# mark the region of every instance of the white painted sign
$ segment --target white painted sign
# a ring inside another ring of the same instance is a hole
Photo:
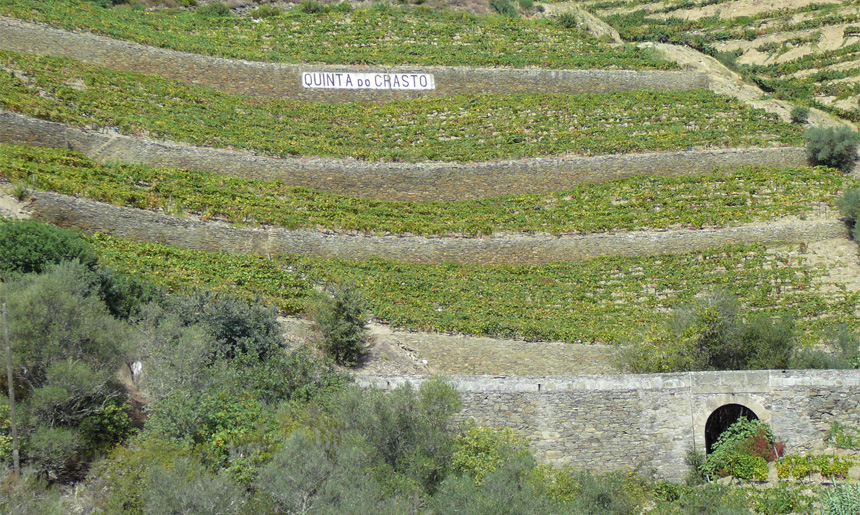
[[[431,90],[435,89],[434,75],[419,73],[364,73],[342,72],[302,72],[302,83],[305,88],[332,89],[366,89],[389,90]]]

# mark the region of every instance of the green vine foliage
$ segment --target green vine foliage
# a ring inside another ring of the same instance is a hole
[[[340,6],[327,8],[318,2],[304,2],[296,9],[259,18],[245,17],[203,16],[198,12],[168,10],[140,11],[129,9],[102,9],[87,1],[73,0],[0,0],[0,14],[74,30],[88,31],[159,47],[212,56],[285,63],[369,64],[392,65],[407,64],[422,65],[527,67],[532,66],[573,69],[610,67],[674,69],[678,66],[632,45],[618,47],[595,39],[584,30],[573,30],[558,26],[552,18],[527,19],[494,15],[475,15],[459,11],[406,7],[361,9],[349,10]]]
[[[853,321],[857,295],[846,291],[819,291],[815,279],[826,271],[789,255],[797,246],[730,246],[703,252],[649,257],[610,257],[543,265],[420,265],[374,259],[359,261],[312,258],[286,255],[262,256],[195,251],[151,243],[132,242],[100,234],[91,239],[102,260],[122,272],[143,274],[157,283],[182,291],[206,286],[219,291],[233,291],[251,299],[257,296],[288,313],[301,313],[315,283],[352,283],[362,292],[374,317],[398,327],[539,340],[621,342],[661,328],[667,320],[666,310],[690,302],[698,292],[720,286],[730,287],[744,305],[777,316],[789,314],[794,318],[801,344],[816,342],[837,323]],[[655,355],[670,352],[655,342]]]
[[[713,449],[702,468],[705,473],[712,478],[730,476],[748,480],[753,479],[762,480],[767,480],[768,470],[767,460],[775,443],[776,443],[771,429],[767,424],[759,420],[750,420],[742,417],[722,433],[714,444]]]
[[[567,190],[548,194],[514,195],[476,200],[449,202],[406,202],[356,198],[286,185],[282,182],[226,177],[211,173],[123,164],[101,164],[79,153],[61,149],[48,149],[0,143],[0,176],[14,183],[122,206],[164,211],[179,217],[194,213],[205,219],[224,219],[236,225],[254,224],[290,228],[321,228],[389,234],[484,236],[499,232],[577,234],[622,230],[723,227],[737,223],[771,220],[778,217],[804,214],[835,202],[841,207],[851,193],[856,197],[860,190],[850,189],[837,201],[836,194],[857,182],[834,169],[805,167],[791,169],[746,167],[730,171],[717,170],[709,174],[676,177],[640,176],[606,182],[581,184]],[[855,200],[853,210],[860,208]]]
[[[0,73],[0,107],[22,114],[81,127],[116,127],[122,134],[139,135],[213,147],[249,150],[282,157],[297,156],[349,157],[371,161],[477,161],[572,154],[590,155],[646,151],[800,144],[801,134],[798,126],[782,122],[775,116],[706,90],[675,92],[635,91],[583,94],[549,94],[473,95],[393,101],[386,103],[350,103],[332,104],[271,99],[267,100],[228,94],[151,75],[113,71],[68,59],[41,57],[0,51],[0,65],[17,73]],[[84,89],[67,85],[82,80]]]
[[[838,448],[856,450],[860,449],[860,429],[854,426],[840,423],[834,420],[825,440]]]

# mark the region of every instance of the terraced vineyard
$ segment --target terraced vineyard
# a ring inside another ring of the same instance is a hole
[[[825,109],[848,120],[860,121],[858,107],[860,76],[860,3],[852,1],[818,3],[802,0],[781,3],[780,7],[752,1],[730,2],[708,0],[697,2],[675,0],[657,3],[641,1],[587,1],[588,8],[615,27],[626,41],[659,41],[688,45],[715,56],[738,69],[767,92],[771,92],[778,98]]]
[[[100,235],[93,240],[106,262],[125,271],[144,274],[179,290],[202,285],[238,291],[247,296],[260,295],[290,313],[299,312],[313,284],[329,282],[354,284],[366,294],[375,316],[398,326],[422,330],[571,342],[619,342],[640,337],[665,322],[669,307],[688,302],[703,290],[722,286],[738,294],[745,306],[777,316],[788,315],[798,319],[805,343],[815,343],[839,322],[854,324],[857,293],[830,287],[818,280],[829,271],[825,267],[805,262],[803,246],[731,246],[707,252],[642,258],[604,258],[540,266],[463,266],[459,265],[421,266],[381,260],[360,261],[320,260],[296,256],[280,255],[269,258],[184,250],[152,243],[134,243]]]
[[[709,147],[786,145],[800,143],[800,131],[794,126],[778,122],[775,117],[706,91],[672,92],[636,91],[578,95],[548,95],[534,94],[503,96],[473,95],[448,98],[395,101],[382,104],[328,104],[275,100],[269,101],[216,92],[153,76],[107,70],[68,59],[30,56],[0,51],[0,64],[12,73],[0,74],[0,106],[16,112],[78,126],[116,127],[123,133],[217,147],[249,149],[278,156],[326,156],[395,161],[474,161],[544,156],[573,153],[585,155]]]
[[[590,37],[578,29],[565,27],[551,19],[527,20],[495,16],[478,16],[460,12],[421,8],[377,8],[308,14],[298,9],[275,16],[255,17],[211,17],[184,10],[171,10],[152,12],[124,8],[106,9],[84,0],[20,1],[0,0],[0,15],[38,22],[70,30],[88,31],[159,47],[214,56],[286,63],[369,64],[400,64],[462,66],[485,66],[571,68],[672,69],[675,65],[635,46],[617,47]]]
[[[748,168],[694,176],[668,177],[635,177],[598,184],[588,183],[549,195],[525,195],[457,202],[403,202],[362,199],[286,186],[281,182],[225,177],[209,173],[128,165],[104,165],[75,152],[0,144],[0,175],[14,184],[125,206],[229,220],[232,224],[251,224],[291,228],[317,228],[387,234],[487,236],[497,232],[577,234],[624,230],[718,227],[836,209],[832,204],[838,194],[855,183],[840,172],[823,167],[794,169]]]
[[[225,93],[152,75],[116,71],[70,59],[0,51],[0,105],[7,110],[88,130],[293,158],[345,158],[343,162],[416,163],[447,161],[493,165],[496,161],[556,156],[627,154],[648,151],[799,146],[804,128],[710,91],[631,91],[579,94],[488,94],[341,104],[254,98]],[[617,343],[645,337],[664,323],[673,309],[704,291],[722,288],[735,293],[747,310],[795,318],[805,346],[820,343],[837,322],[857,328],[856,284],[840,272],[838,260],[823,261],[808,252],[809,242],[786,244],[732,244],[698,251],[636,257],[615,256],[530,265],[418,265],[399,260],[337,260],[287,254],[261,256],[207,252],[97,234],[90,237],[105,263],[130,273],[146,275],[176,290],[210,286],[272,301],[288,314],[300,313],[311,290],[328,282],[355,284],[368,298],[375,318],[409,329],[544,340]],[[677,235],[683,229],[705,234],[713,230],[751,223],[763,233],[776,232],[774,221],[806,225],[809,218],[835,220],[834,200],[855,181],[825,167],[700,169],[695,176],[674,177],[671,169],[658,169],[649,175],[576,186],[551,193],[440,202],[402,202],[361,199],[266,181],[173,168],[98,162],[73,151],[0,144],[0,174],[26,198],[27,187],[87,198],[140,210],[160,210],[178,227],[189,214],[205,222],[226,221],[247,227],[274,226],[314,234],[347,233],[347,237],[407,240],[415,235],[462,240],[475,247],[502,234],[525,239],[594,237],[596,233]],[[614,46],[553,19],[521,20],[394,8],[312,15],[295,11],[256,20],[239,17],[206,17],[194,12],[98,8],[87,2],[1,2],[0,14],[201,54],[261,61],[352,64],[411,64],[565,68],[674,68],[651,54],[628,45]],[[661,25],[636,9],[655,9],[654,19],[676,12],[672,5],[606,3],[590,5],[632,39]],[[746,37],[741,27],[711,16],[695,27],[704,46],[719,40],[716,27]],[[668,41],[682,33],[674,21],[666,21]]]

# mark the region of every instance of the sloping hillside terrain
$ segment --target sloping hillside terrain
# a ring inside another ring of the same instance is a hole
[[[641,336],[640,320],[655,328],[672,308],[722,284],[747,305],[796,318],[806,345],[820,344],[833,320],[855,324],[852,279],[829,286],[843,271],[830,260],[808,255],[824,234],[772,238],[780,224],[796,227],[838,217],[833,201],[852,183],[837,171],[804,168],[708,167],[672,179],[673,167],[657,165],[652,177],[573,179],[553,194],[526,194],[470,200],[468,183],[458,187],[445,202],[402,202],[326,193],[325,172],[309,178],[304,187],[256,179],[176,169],[99,162],[99,155],[3,144],[3,176],[13,184],[191,220],[273,230],[316,231],[334,245],[372,245],[385,261],[333,260],[301,246],[289,247],[309,256],[269,254],[264,261],[238,256],[231,265],[204,244],[162,236],[143,244],[99,235],[94,241],[114,267],[147,272],[177,289],[201,282],[271,299],[288,315],[302,312],[305,296],[319,280],[360,284],[378,321],[407,329],[540,340],[616,343]],[[491,170],[506,160],[560,158],[599,155],[653,151],[801,145],[802,128],[728,98],[703,90],[567,94],[469,95],[350,104],[264,99],[215,91],[189,77],[182,81],[107,68],[71,59],[4,51],[3,107],[9,111],[94,132],[253,152],[280,158],[344,159],[370,162],[473,162]],[[675,69],[651,50],[594,39],[584,27],[568,28],[553,17],[529,21],[394,8],[309,14],[299,10],[263,17],[204,17],[192,11],[147,11],[62,1],[48,9],[36,3],[17,2],[0,5],[5,15],[187,51],[248,59],[302,62],[523,66]],[[604,237],[653,233],[676,243],[646,243],[639,257],[625,256],[624,244],[606,243]],[[510,246],[516,237],[536,255],[475,253],[484,244]],[[592,4],[589,8],[612,23],[626,11],[615,5]],[[547,236],[576,247],[539,258]],[[409,249],[428,245],[456,245],[435,259]],[[715,243],[690,244],[680,231],[692,229]],[[756,237],[718,236],[749,224]],[[330,44],[294,38],[296,32],[306,38],[337,34]],[[449,261],[453,264],[404,264],[415,260]],[[51,213],[36,193],[36,212]],[[247,279],[237,282],[235,266],[241,266]],[[434,371],[461,370],[456,362]],[[405,52],[404,41],[424,46]],[[190,250],[159,245],[169,240]],[[106,226],[87,227],[83,229],[117,231]]]
[[[10,303],[16,371],[11,384],[21,400],[24,480],[1,469],[0,511],[99,513],[593,513],[817,513],[849,501],[857,487],[833,485],[859,475],[860,430],[835,418],[857,403],[836,371],[834,396],[802,390],[823,456],[800,455],[760,420],[703,422],[711,458],[699,454],[691,437],[689,486],[655,481],[650,470],[595,476],[587,457],[579,464],[588,471],[546,466],[561,453],[549,445],[566,431],[589,452],[605,444],[602,417],[587,421],[588,431],[544,426],[478,427],[461,408],[459,393],[442,377],[531,376],[539,394],[557,388],[554,377],[659,372],[662,376],[618,375],[611,380],[659,388],[672,372],[734,369],[741,383],[750,369],[857,368],[860,363],[860,252],[855,242],[860,196],[854,162],[812,163],[805,147],[811,135],[856,137],[857,3],[608,0],[537,5],[530,0],[509,1],[433,3],[228,3],[188,0],[0,0],[0,228],[43,254],[67,244],[76,263],[32,268],[27,255],[11,273],[0,269],[0,298]],[[641,421],[599,404],[571,409],[610,411],[614,445],[630,449],[625,437],[667,416],[626,387],[618,402],[642,403]],[[470,400],[513,420],[556,407],[532,401],[519,405],[479,392]],[[11,462],[11,403],[0,395],[0,463]],[[570,383],[593,380],[597,399],[608,377],[569,377]],[[742,486],[715,485],[719,475],[756,481]],[[665,455],[656,438],[635,451]],[[17,250],[0,239],[0,262]],[[389,384],[389,392],[354,387],[358,384]],[[405,376],[422,380],[421,387],[397,386]],[[718,372],[703,372],[704,381],[720,382]],[[29,217],[52,225],[11,223]]]

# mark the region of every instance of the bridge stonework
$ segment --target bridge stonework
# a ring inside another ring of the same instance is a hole
[[[684,460],[689,448],[705,450],[705,429],[711,414],[724,405],[739,404],[752,410],[758,418],[771,424],[776,436],[787,442],[787,452],[800,453],[813,451],[823,446],[823,440],[833,421],[860,426],[860,370],[788,371],[772,370],[767,371],[699,372],[660,374],[556,377],[515,377],[453,376],[464,406],[461,416],[483,426],[512,428],[525,437],[540,460],[556,465],[567,465],[599,472],[638,467],[641,472],[676,481],[682,480],[688,470]],[[418,385],[423,379],[411,377],[358,376],[358,384],[370,387],[393,388],[408,381]]]

